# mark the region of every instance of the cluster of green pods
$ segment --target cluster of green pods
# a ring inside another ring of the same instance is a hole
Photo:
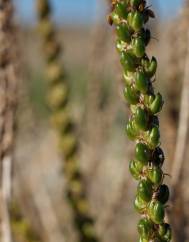
[[[145,0],[112,0],[112,12],[109,17],[109,23],[114,24],[117,36],[116,46],[117,50],[120,55],[120,61],[124,71],[123,77],[125,86],[124,89],[124,96],[130,107],[131,111],[131,115],[125,129],[127,135],[130,140],[136,141],[135,154],[135,158],[130,161],[129,168],[130,172],[134,178],[139,181],[137,189],[137,194],[134,202],[134,206],[138,212],[142,215],[142,219],[138,222],[138,231],[140,235],[140,242],[158,241],[165,242],[171,241],[171,228],[165,221],[165,205],[169,198],[169,187],[163,183],[164,175],[162,168],[165,159],[163,151],[160,147],[160,135],[158,114],[162,109],[164,102],[161,94],[154,91],[153,83],[156,79],[157,61],[155,57],[149,58],[146,53],[146,48],[151,39],[150,29],[144,28],[149,19],[155,17],[153,11],[150,9]]]

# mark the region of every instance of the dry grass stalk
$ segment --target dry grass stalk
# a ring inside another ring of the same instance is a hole
[[[15,110],[17,99],[16,91],[17,87],[18,72],[16,59],[15,38],[15,34],[13,24],[13,8],[11,0],[1,0],[0,3],[1,7],[0,12],[0,145],[0,176],[1,180],[0,184],[1,200],[1,225],[1,232],[0,236],[2,242],[12,242],[11,234],[9,212],[9,208],[11,196],[12,170],[12,152],[14,141],[15,114]]]

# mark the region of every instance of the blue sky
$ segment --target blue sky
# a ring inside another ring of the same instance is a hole
[[[97,2],[103,0],[51,0],[53,8],[54,8],[54,14],[56,21],[61,22],[69,23],[74,24],[78,23],[81,24],[87,21],[87,22],[91,22],[93,19],[95,15],[95,10],[97,7]],[[13,0],[15,3],[19,20],[20,20],[24,23],[30,23],[35,21],[35,7],[34,5],[36,0]],[[178,13],[180,8],[181,8],[183,1],[184,0],[151,0],[151,2],[157,2],[159,6],[161,15],[166,18],[173,17]],[[103,11],[98,15],[103,16]]]

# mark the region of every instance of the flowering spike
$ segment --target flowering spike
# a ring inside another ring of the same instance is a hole
[[[115,25],[117,37],[116,47],[120,56],[120,61],[122,65],[124,73],[123,75],[125,83],[124,94],[126,100],[131,108],[131,116],[126,127],[126,133],[129,139],[136,141],[135,155],[135,159],[130,162],[129,169],[133,177],[139,181],[137,189],[137,193],[134,204],[137,211],[142,215],[142,219],[138,222],[138,231],[140,235],[139,242],[160,241],[170,242],[171,238],[171,230],[169,225],[165,223],[165,204],[168,200],[169,196],[169,188],[163,182],[164,178],[164,174],[162,170],[162,166],[164,161],[164,155],[160,145],[160,141],[159,120],[157,115],[161,110],[163,106],[163,99],[160,93],[155,94],[153,83],[157,68],[157,61],[155,57],[149,58],[146,52],[146,47],[149,43],[151,39],[151,32],[145,26],[149,19],[155,17],[154,12],[147,7],[147,1],[143,0],[112,0],[112,12],[110,15],[111,23]]]

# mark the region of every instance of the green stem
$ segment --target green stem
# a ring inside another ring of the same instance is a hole
[[[78,166],[78,140],[75,134],[75,127],[71,118],[69,108],[69,89],[68,84],[65,78],[64,71],[60,62],[59,57],[61,53],[61,49],[56,37],[56,32],[51,19],[51,8],[48,0],[37,0],[37,8],[39,20],[39,28],[43,41],[43,50],[46,56],[47,68],[47,78],[49,82],[48,97],[48,104],[52,112],[51,120],[53,125],[56,129],[59,137],[59,149],[64,161],[64,174],[67,179],[67,196],[70,204],[73,210],[75,223],[77,229],[80,237],[80,241],[87,242],[98,241],[95,230],[93,218],[91,216],[89,210],[89,204],[86,195],[83,178],[80,170]]]
[[[146,48],[151,39],[150,31],[145,26],[149,19],[155,17],[153,12],[147,5],[147,1],[143,0],[112,0],[112,12],[109,18],[109,23],[115,25],[117,37],[116,47],[120,55],[120,59],[124,72],[124,84],[125,82],[124,95],[130,106],[131,112],[131,116],[126,127],[126,132],[129,139],[136,141],[135,154],[135,158],[130,162],[129,167],[131,173],[134,178],[139,181],[137,189],[137,194],[134,203],[136,210],[141,214],[141,218],[138,224],[138,231],[140,235],[139,242],[169,242],[171,239],[171,230],[170,225],[165,222],[165,210],[166,204],[169,198],[169,188],[163,183],[165,175],[162,170],[162,166],[164,162],[164,155],[163,151],[160,147],[160,142],[159,119],[157,115],[161,110],[163,106],[163,99],[160,93],[155,93],[153,83],[156,79],[157,61],[155,57],[149,58],[146,53]]]

